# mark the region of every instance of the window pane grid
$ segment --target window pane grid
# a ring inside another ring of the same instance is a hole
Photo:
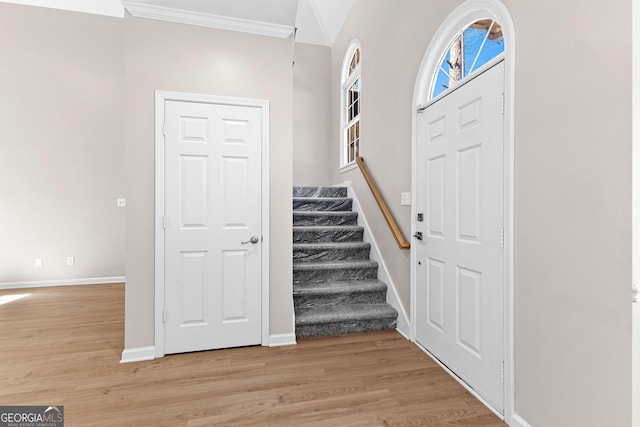
[[[501,25],[491,19],[481,19],[471,24],[458,33],[444,53],[438,67],[434,72],[431,94],[432,99],[454,86],[459,82],[479,69],[485,64],[504,52],[504,41]]]
[[[346,142],[345,147],[346,151],[345,155],[346,163],[350,163],[354,161],[359,156],[360,136],[360,122],[358,118],[356,121],[348,126],[346,130]]]
[[[353,54],[351,58],[349,67],[348,76],[350,76],[357,67],[360,62],[360,50],[356,49]]]
[[[359,79],[357,79],[352,86],[347,89],[347,121],[349,122],[359,115],[360,110],[359,105],[359,97],[360,91],[359,86]]]

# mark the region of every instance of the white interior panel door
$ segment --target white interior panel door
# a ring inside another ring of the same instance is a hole
[[[253,107],[191,102],[165,101],[165,305],[164,314],[165,354],[261,344],[261,111]]]
[[[504,179],[502,98],[504,83],[504,64],[500,63],[434,103],[417,116],[417,149],[418,157],[417,212],[424,214],[424,221],[417,223],[416,230],[423,233],[424,239],[416,241],[416,340],[475,390],[497,410],[503,411],[503,392],[502,367],[504,351],[504,244],[503,239],[504,217]]]

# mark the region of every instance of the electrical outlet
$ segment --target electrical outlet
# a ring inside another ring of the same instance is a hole
[[[117,207],[126,207],[126,199],[124,198],[117,198]]]
[[[66,260],[67,266],[73,266],[75,263],[75,258],[73,257],[67,257],[67,262]]]
[[[39,268],[43,266],[43,259],[41,258],[35,258],[34,261],[34,267],[38,267]]]

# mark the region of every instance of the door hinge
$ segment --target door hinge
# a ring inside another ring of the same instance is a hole
[[[504,248],[504,229],[501,229],[500,232],[500,247],[503,248]]]
[[[161,219],[162,224],[162,228],[165,229],[167,228],[166,216],[162,216],[162,221]]]
[[[501,113],[504,114],[505,110],[505,98],[504,93],[502,93],[501,100]]]
[[[168,310],[164,309],[162,311],[162,322],[165,323],[167,322],[168,318]]]
[[[166,135],[167,130],[167,126],[166,122],[163,122],[162,131],[164,136],[165,135]]]
[[[634,303],[638,303],[640,300],[640,290],[636,284],[633,284],[632,287],[632,300]]]

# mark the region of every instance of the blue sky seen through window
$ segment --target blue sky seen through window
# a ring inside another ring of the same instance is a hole
[[[466,28],[461,33],[463,35],[462,44],[462,58],[453,62],[450,56],[455,55],[454,45],[460,42],[460,34],[458,35],[447,49],[444,54],[437,71],[435,83],[432,91],[431,98],[435,98],[457,82],[456,75],[454,68],[458,63],[462,70],[462,79],[476,71],[492,59],[504,52],[504,42],[500,25],[490,20],[477,21]]]

